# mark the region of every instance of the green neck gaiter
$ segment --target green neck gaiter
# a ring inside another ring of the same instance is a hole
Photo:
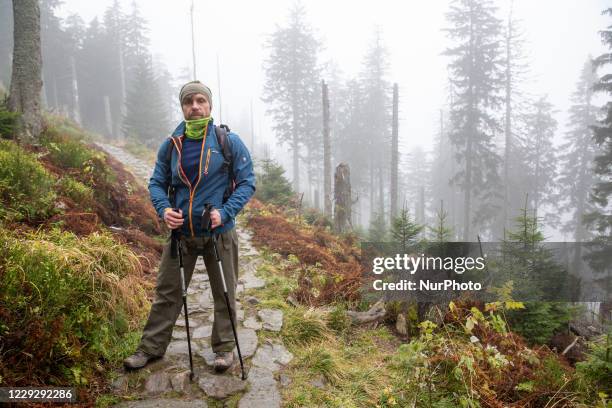
[[[205,118],[192,120],[185,120],[185,136],[190,139],[198,140],[203,138],[207,127],[211,118],[210,116]]]

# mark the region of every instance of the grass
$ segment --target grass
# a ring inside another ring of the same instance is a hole
[[[133,350],[138,339],[136,331],[140,326],[148,305],[140,264],[135,254],[107,233],[94,233],[82,239],[71,233],[56,230],[35,232],[18,235],[2,229],[0,233],[0,265],[2,284],[0,288],[0,312],[3,318],[2,333],[4,347],[21,350],[21,355],[6,354],[2,375],[8,381],[18,384],[26,378],[28,383],[65,384],[84,385],[92,381],[99,361],[112,367]]]
[[[380,392],[391,374],[388,367],[383,364],[383,360],[392,354],[393,347],[389,347],[395,338],[384,325],[373,330],[351,327],[346,312],[346,305],[342,303],[333,304],[330,313],[320,309],[289,305],[285,300],[297,285],[296,278],[289,267],[296,259],[284,259],[278,255],[264,249],[259,249],[263,263],[258,267],[257,276],[266,280],[266,287],[248,290],[245,294],[256,296],[260,301],[256,308],[280,308],[284,314],[283,325],[280,334],[263,330],[257,331],[261,343],[267,339],[280,340],[295,357],[282,372],[291,379],[290,384],[281,390],[283,407],[371,407],[379,400]],[[323,378],[324,385],[321,389],[312,382]]]
[[[266,339],[281,340],[295,357],[282,371],[290,380],[289,385],[281,389],[283,407],[398,407],[402,406],[471,407],[516,403],[531,407],[560,404],[566,398],[577,406],[606,399],[605,394],[589,393],[593,388],[579,388],[576,374],[553,353],[544,348],[529,349],[520,337],[507,331],[491,313],[487,314],[470,305],[449,305],[450,310],[440,310],[441,317],[446,316],[445,324],[439,326],[429,321],[414,326],[415,332],[410,342],[402,344],[389,327],[383,324],[373,328],[352,326],[346,314],[347,302],[327,303],[324,308],[310,308],[302,305],[292,306],[286,300],[297,285],[297,257],[290,255],[285,258],[264,248],[259,248],[263,262],[258,269],[258,276],[266,280],[265,288],[251,289],[246,292],[260,299],[257,309],[274,307],[283,311],[284,319],[280,334],[262,330],[257,333],[261,343]],[[602,363],[598,360],[589,367],[593,377],[602,378]],[[370,307],[366,301],[352,302],[351,309],[366,310]],[[468,330],[468,321],[478,323]],[[471,341],[475,334],[479,341],[476,345]]]
[[[35,222],[46,218],[55,213],[55,201],[57,197],[54,188],[57,179],[40,164],[35,154],[28,152],[12,141],[6,140],[0,140],[0,200],[2,204],[0,211],[0,219],[11,222],[26,221]]]

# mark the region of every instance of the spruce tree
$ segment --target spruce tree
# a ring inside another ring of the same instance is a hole
[[[391,159],[391,151],[387,148],[381,150],[380,146],[391,146],[392,105],[392,87],[387,78],[388,74],[388,52],[384,45],[380,28],[376,28],[373,39],[364,57],[363,69],[359,75],[360,80],[363,84],[363,93],[364,115],[366,115],[360,135],[363,139],[358,146],[368,152],[368,161],[370,194],[370,210],[372,215],[376,212],[381,221],[386,224],[385,211],[385,181],[390,178],[385,176],[389,171]]]
[[[392,239],[398,246],[404,252],[418,241],[416,240],[424,227],[415,223],[415,222],[410,219],[409,211],[405,202],[401,211],[396,217],[392,218],[390,234]]]
[[[268,105],[267,111],[272,117],[274,121],[273,129],[280,143],[288,143],[292,152],[293,180],[293,187],[296,192],[300,192],[300,169],[299,165],[302,154],[301,148],[305,146],[309,148],[310,159],[322,154],[321,120],[321,111],[320,70],[317,63],[320,44],[305,20],[305,9],[301,4],[297,3],[291,8],[288,25],[278,28],[272,33],[266,46],[270,53],[264,64],[266,78],[263,99]]]
[[[370,225],[368,231],[368,240],[371,242],[382,242],[386,241],[388,233],[384,220],[384,216],[380,213],[375,213],[373,217],[370,220]]]
[[[586,219],[596,231],[600,238],[607,238],[609,243],[612,236],[612,212],[609,204],[612,191],[612,101],[607,101],[604,107],[605,116],[593,129],[595,142],[599,146],[599,150],[594,159],[594,172],[599,177],[592,190],[591,201],[596,207]],[[600,32],[602,41],[607,47],[609,51],[596,58],[594,62],[595,68],[599,69],[608,65],[612,64],[612,24],[607,29]],[[595,92],[604,93],[612,97],[612,75],[604,74],[597,82],[594,87]],[[602,13],[612,16],[612,8],[608,8]]]
[[[454,0],[451,5],[451,9],[446,16],[451,27],[445,30],[455,43],[443,53],[450,57],[449,68],[453,93],[451,112],[452,124],[450,138],[455,148],[455,155],[460,166],[453,179],[461,188],[464,194],[463,203],[463,238],[466,242],[473,238],[472,227],[480,229],[491,223],[499,210],[500,188],[499,168],[501,160],[495,150],[493,135],[501,129],[497,113],[502,101],[500,93],[503,86],[500,41],[500,20],[495,16],[496,8],[490,0]]]
[[[264,159],[259,163],[258,170],[256,175],[257,179],[257,188],[255,196],[258,199],[265,202],[270,202],[279,205],[287,205],[293,194],[291,185],[284,175],[285,171],[278,163],[271,159]]]
[[[508,311],[508,317],[512,330],[522,335],[531,343],[544,344],[550,340],[554,333],[571,319],[571,309],[568,303],[557,301],[564,296],[569,296],[575,285],[570,281],[570,277],[565,269],[557,264],[555,254],[543,244],[544,236],[540,229],[538,217],[531,214],[526,205],[515,220],[515,229],[508,232],[508,238],[504,240],[502,247],[503,255],[503,262],[502,267],[504,281],[512,281],[514,289],[512,296],[515,300],[521,301],[525,300],[523,309]]]
[[[569,216],[569,220],[562,225],[562,231],[570,233],[576,242],[582,242],[589,239],[591,235],[583,223],[583,215],[595,211],[595,206],[588,200],[590,191],[595,181],[595,176],[592,169],[597,147],[593,140],[591,127],[596,124],[596,108],[593,101],[593,86],[597,80],[589,57],[583,67],[578,83],[572,97],[572,105],[569,111],[569,123],[564,142],[560,147],[560,176],[557,183],[568,188],[559,193],[558,200],[562,211]]]
[[[126,114],[123,120],[123,131],[127,138],[143,144],[149,148],[156,149],[160,142],[166,137],[170,131],[167,114],[160,90],[157,84],[157,78],[155,77],[150,57],[145,57],[137,64],[133,73],[133,78],[128,87],[126,107]]]
[[[612,280],[609,273],[612,262],[612,253],[610,249],[612,245],[612,209],[610,203],[610,197],[612,193],[612,101],[608,100],[604,106],[605,116],[593,129],[595,142],[599,148],[594,160],[594,172],[597,177],[591,192],[590,201],[593,205],[593,210],[584,217],[588,227],[595,231],[594,243],[592,251],[588,256],[591,267],[599,273],[608,272],[602,279],[602,284],[609,292],[612,285]],[[602,41],[609,50],[594,60],[594,67],[600,69],[612,63],[612,24],[600,32]],[[608,94],[608,99],[612,94],[612,76],[608,74],[603,74],[594,86],[595,92]],[[608,8],[602,12],[612,17],[612,8]]]
[[[553,116],[553,106],[544,95],[538,99],[524,118],[526,126],[525,133],[526,137],[520,147],[522,166],[522,185],[520,190],[524,190],[529,196],[531,205],[537,215],[541,214],[540,207],[544,204],[555,204],[554,192],[555,180],[557,176],[556,164],[557,158],[553,141],[557,127],[557,122]]]

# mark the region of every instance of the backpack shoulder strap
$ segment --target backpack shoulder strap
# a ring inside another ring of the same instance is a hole
[[[170,142],[167,147],[166,153],[165,156],[165,161],[169,164],[171,160],[172,151],[176,145],[177,149],[181,149],[182,145],[182,141],[180,136],[169,136]]]
[[[217,138],[217,140],[221,148],[225,163],[232,169],[232,155],[230,138],[226,135],[231,131],[227,125],[222,124],[219,126],[215,126],[215,131]]]

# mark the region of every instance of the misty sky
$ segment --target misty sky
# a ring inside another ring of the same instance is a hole
[[[321,62],[333,61],[345,76],[355,76],[362,68],[362,58],[373,37],[374,28],[379,25],[390,59],[389,81],[398,83],[400,88],[400,142],[405,153],[413,145],[422,145],[428,150],[439,127],[439,111],[447,102],[447,59],[440,54],[449,43],[442,29],[447,26],[445,17],[450,0],[423,2],[382,0],[375,2],[340,0],[310,0],[305,3],[308,21],[325,47]],[[264,117],[265,106],[260,100],[263,81],[262,61],[266,55],[263,45],[276,24],[284,25],[290,3],[284,0],[268,0],[257,2],[241,0],[208,1],[196,0],[196,46],[198,79],[210,85],[213,91],[213,117],[219,119],[219,102],[216,64],[218,55],[221,68],[223,119],[249,142],[249,127],[238,120],[239,116],[247,117],[251,100],[255,111],[254,127],[258,142],[265,138],[272,143],[272,153],[284,163],[270,131],[270,120]],[[582,67],[588,55],[598,56],[604,49],[596,32],[609,25],[609,18],[600,15],[602,9],[609,6],[604,0],[514,0],[514,15],[521,20],[527,42],[532,80],[529,91],[536,95],[547,94],[559,112],[556,117],[560,124],[560,135],[563,130],[570,97]],[[141,1],[137,2],[149,24],[153,52],[176,75],[185,67],[191,67],[191,35],[189,23],[190,0],[164,1]],[[78,12],[87,23],[96,16],[102,17],[103,12],[112,1],[65,0],[59,14],[63,16]],[[506,19],[508,1],[498,1],[503,5],[498,16]],[[123,11],[128,10],[132,0],[122,0]]]

